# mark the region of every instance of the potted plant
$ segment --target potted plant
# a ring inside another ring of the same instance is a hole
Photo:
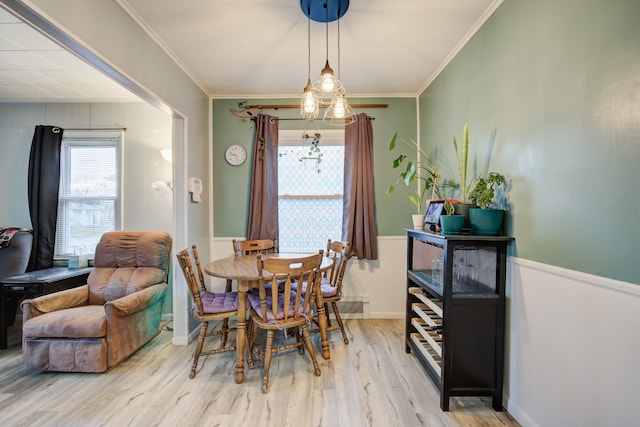
[[[455,136],[453,138],[453,143],[456,155],[459,179],[458,185],[460,189],[460,195],[459,202],[454,205],[455,213],[465,217],[465,227],[470,228],[469,215],[469,208],[472,206],[468,196],[473,183],[473,179],[467,175],[468,167],[468,149],[469,145],[468,124],[464,123],[461,145],[459,146]]]
[[[417,155],[415,159],[411,159],[406,154],[401,154],[393,160],[392,165],[393,169],[401,169],[395,183],[388,188],[387,193],[389,195],[394,194],[396,186],[402,182],[408,187],[413,184],[417,184],[416,192],[408,191],[408,196],[410,200],[416,208],[416,214],[413,215],[413,224],[415,229],[422,229],[424,225],[424,215],[423,210],[426,205],[425,198],[429,189],[431,189],[429,199],[435,199],[440,197],[438,187],[441,182],[441,177],[430,158],[422,148],[414,140],[401,138],[395,133],[392,138],[389,145],[389,152],[394,150],[398,141],[416,150]]]
[[[489,172],[486,177],[482,177],[477,180],[474,188],[469,195],[470,200],[476,207],[469,210],[472,234],[481,235],[497,235],[501,231],[502,223],[504,216],[504,210],[496,207],[494,201],[496,189],[503,185],[505,181],[505,177],[497,172]]]
[[[441,235],[451,235],[460,234],[462,231],[465,219],[464,215],[455,214],[455,205],[449,199],[445,199],[444,207],[446,214],[441,216],[440,217]]]

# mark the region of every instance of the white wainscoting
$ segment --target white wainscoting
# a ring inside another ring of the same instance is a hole
[[[508,265],[507,338],[505,376],[505,407],[524,426],[554,427],[625,426],[640,425],[639,397],[640,375],[640,286],[512,257]]]

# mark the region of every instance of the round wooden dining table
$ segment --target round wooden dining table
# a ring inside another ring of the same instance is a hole
[[[219,278],[237,280],[238,286],[238,313],[236,328],[236,348],[237,356],[235,370],[235,383],[242,383],[244,379],[244,353],[246,333],[246,314],[242,317],[239,313],[246,313],[247,308],[246,296],[249,289],[257,287],[260,279],[257,264],[257,255],[249,255],[233,256],[212,261],[204,265],[204,270],[208,275]],[[321,290],[316,288],[315,295],[319,329],[321,334],[322,355],[324,359],[330,359],[330,349],[327,336],[327,320]],[[299,258],[311,255],[311,253],[272,253],[262,254],[263,258],[271,257],[286,258]],[[332,267],[333,259],[324,256],[319,270],[324,271]]]

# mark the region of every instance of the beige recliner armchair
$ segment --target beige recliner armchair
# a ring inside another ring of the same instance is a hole
[[[127,358],[159,333],[162,306],[167,287],[167,278],[172,240],[166,232],[118,231],[104,233],[96,249],[93,269],[84,286],[27,300],[22,303],[23,315],[23,361],[26,368],[44,371],[89,372],[104,372]]]

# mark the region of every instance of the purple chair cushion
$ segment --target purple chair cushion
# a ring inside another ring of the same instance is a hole
[[[322,278],[321,283],[321,291],[323,298],[327,298],[335,296],[337,293],[337,287],[334,286],[330,284],[328,279],[326,278]],[[303,284],[303,292],[306,292],[306,287],[307,283],[305,281]]]
[[[278,295],[278,306],[279,304],[278,316],[276,317],[273,312],[272,298],[268,297],[266,298],[267,308],[267,317],[266,321],[270,322],[283,319],[285,317],[284,302],[284,294],[280,293]],[[257,315],[263,320],[260,304],[260,299],[259,295],[252,293],[248,293],[247,298],[250,306]],[[291,292],[290,306],[286,317],[293,317],[295,313],[295,291]],[[307,315],[310,313],[303,313],[303,308],[302,306],[303,302],[301,298],[300,305],[299,314]]]
[[[200,293],[204,312],[200,314],[215,314],[236,311],[238,307],[238,296],[237,292],[221,293],[216,293],[205,291]],[[197,311],[197,308],[194,303],[194,307]]]

